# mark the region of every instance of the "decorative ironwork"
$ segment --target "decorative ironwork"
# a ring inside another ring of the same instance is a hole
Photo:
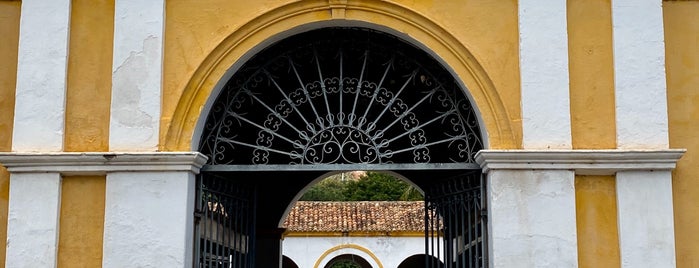
[[[484,196],[484,180],[479,173],[473,173],[433,183],[432,187],[425,191],[425,200],[426,204],[425,215],[425,249],[427,255],[439,257],[444,263],[426,260],[425,267],[455,268],[468,267],[487,267],[487,247],[486,242],[487,238],[486,215]]]
[[[195,267],[205,268],[254,267],[255,251],[255,211],[256,203],[255,188],[236,183],[228,178],[220,177],[213,174],[202,174],[199,178],[195,228],[195,242],[196,263]]]
[[[231,78],[214,104],[205,124],[205,132],[199,150],[209,156],[210,165],[333,164],[436,163],[474,163],[473,156],[482,146],[477,118],[471,105],[452,76],[427,54],[388,35],[364,29],[350,28],[327,28],[308,32],[288,38],[259,53]]]

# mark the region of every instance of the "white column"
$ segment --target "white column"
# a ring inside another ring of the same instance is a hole
[[[616,108],[617,144],[620,149],[663,149],[668,148],[668,128],[664,49],[664,38],[662,8],[662,0],[612,0],[614,66]]]
[[[15,106],[12,151],[61,151],[63,147],[64,121],[69,33],[71,0],[24,0],[21,5],[20,32],[19,42]]]
[[[152,172],[115,172],[107,174],[106,189],[106,200],[103,254],[103,268],[133,267],[191,267],[193,252],[193,235],[194,189],[195,175],[190,171],[154,171]]]
[[[29,268],[40,267],[57,267],[57,254],[60,207],[60,195],[61,175],[57,173],[13,173],[10,177],[10,189],[5,267]]]
[[[523,147],[529,149],[567,149],[572,147],[571,134],[569,91],[568,50],[566,1],[562,0],[549,1],[545,0],[519,0],[519,31],[521,96],[523,134]]]
[[[632,267],[636,268],[647,267],[675,267],[674,225],[673,216],[671,171],[625,171],[618,172],[616,184],[619,236],[621,252],[621,261],[622,267]]]
[[[163,47],[165,9],[164,0],[117,0],[115,4],[114,39],[111,110],[109,144],[111,151],[156,151],[158,144],[161,103]]]
[[[491,170],[488,174],[487,199],[489,224],[489,267],[577,267],[577,243],[575,205],[574,172],[570,170]]]
[[[482,150],[476,156],[476,160],[488,175],[487,196],[488,205],[490,261],[491,267],[577,267],[574,175],[617,175],[617,195],[622,267],[674,267],[674,243],[671,180],[670,173],[686,150],[680,149],[664,149],[660,150]]]
[[[617,142],[619,149],[667,149],[669,145],[665,69],[662,0],[612,0],[616,110]],[[675,267],[674,224],[672,197],[671,172],[649,169],[644,170],[617,172],[617,194],[620,249],[622,267]]]

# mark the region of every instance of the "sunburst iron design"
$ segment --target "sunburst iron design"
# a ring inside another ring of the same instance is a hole
[[[479,126],[473,108],[452,76],[438,62],[422,51],[386,34],[359,28],[328,28],[299,34],[271,46],[251,59],[228,82],[213,106],[206,123],[200,151],[209,156],[210,165],[324,164],[442,163],[474,163],[473,155],[482,148]]]

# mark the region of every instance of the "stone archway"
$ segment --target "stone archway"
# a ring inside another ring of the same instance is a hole
[[[440,205],[446,196],[482,185],[479,165],[475,163],[475,154],[484,147],[477,115],[459,82],[438,61],[420,49],[394,36],[368,28],[332,27],[307,31],[272,44],[245,63],[228,81],[214,103],[206,120],[198,150],[209,157],[199,182],[197,248],[199,262],[205,267],[229,264],[239,267],[276,263],[268,258],[255,257],[255,251],[268,252],[278,250],[281,232],[277,228],[283,213],[298,191],[322,172],[343,170],[388,170],[400,173],[423,188],[437,189],[426,199],[436,204],[430,208],[445,216],[453,210]],[[457,241],[459,237],[483,236],[485,224],[478,218],[464,220],[464,214],[461,219],[432,225],[432,236]],[[466,249],[450,243],[448,248],[438,248],[435,254],[450,259],[453,251]],[[478,201],[462,208],[471,209],[483,205]],[[460,226],[473,223],[473,231]],[[468,212],[468,217],[479,217],[477,213]],[[471,242],[484,247],[478,238]],[[484,250],[476,250],[475,254],[482,255]],[[451,181],[456,177],[460,180],[456,184]]]

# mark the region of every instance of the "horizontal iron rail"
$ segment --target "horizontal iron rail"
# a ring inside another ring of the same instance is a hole
[[[369,171],[378,170],[481,170],[480,166],[475,163],[410,163],[408,164],[320,164],[298,165],[240,165],[204,165],[201,170],[205,172],[221,172],[244,171],[316,171],[320,170],[337,171],[342,171],[365,170]]]

